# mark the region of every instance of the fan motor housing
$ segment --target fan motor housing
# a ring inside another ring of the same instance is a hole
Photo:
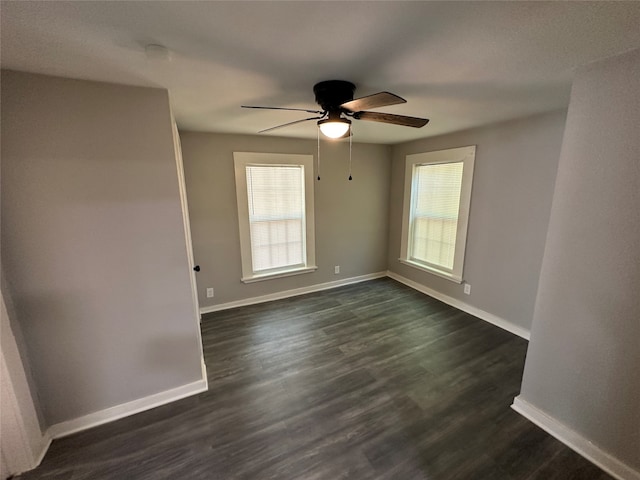
[[[353,96],[356,88],[354,84],[348,81],[336,80],[330,80],[316,83],[313,88],[317,104],[318,103],[324,111],[333,111],[338,110],[343,103],[353,100]]]

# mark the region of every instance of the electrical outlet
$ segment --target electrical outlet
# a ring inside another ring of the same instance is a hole
[[[214,297],[214,288],[207,288],[206,291],[207,298],[211,298]]]
[[[466,295],[470,295],[471,293],[471,285],[467,283],[465,283],[464,286],[464,292]]]
[[[340,266],[335,266],[334,269],[334,274],[339,274],[340,272]]]

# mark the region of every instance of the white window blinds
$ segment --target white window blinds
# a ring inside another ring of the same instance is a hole
[[[453,269],[455,253],[463,169],[463,162],[423,165],[415,165],[414,170],[414,190],[411,221],[410,259],[430,264],[449,271]]]
[[[246,171],[251,255],[253,272],[263,272],[271,270],[304,265],[306,256],[305,247],[305,218],[304,165],[246,165]]]

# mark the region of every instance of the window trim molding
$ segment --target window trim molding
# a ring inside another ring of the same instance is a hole
[[[251,283],[259,281],[313,272],[317,269],[315,255],[315,232],[314,199],[313,164],[313,155],[246,152],[233,152],[237,207],[240,242],[242,274],[241,279],[242,283]],[[263,273],[253,273],[250,232],[248,200],[246,178],[246,169],[247,165],[294,165],[303,167],[304,175],[306,261],[304,265],[297,265]]]
[[[318,266],[311,266],[307,267],[298,267],[286,270],[280,270],[276,272],[269,273],[263,274],[255,274],[250,277],[242,277],[241,280],[244,283],[253,283],[257,282],[276,278],[280,278],[307,273],[311,273],[317,270]]]
[[[476,145],[407,155],[405,161],[405,170],[404,193],[402,222],[401,249],[399,261],[404,264],[412,267],[457,283],[462,283],[471,199]],[[414,188],[414,169],[416,165],[423,165],[459,162],[463,161],[463,172],[456,235],[456,242],[453,267],[451,272],[408,258],[410,227],[410,218]]]

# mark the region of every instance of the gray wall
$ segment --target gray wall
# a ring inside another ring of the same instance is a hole
[[[317,272],[247,284],[241,282],[241,266],[233,159],[233,151],[312,154],[317,157],[317,142],[273,137],[181,132],[181,138],[195,259],[202,269],[197,276],[200,306],[204,307],[362,275],[385,271],[387,266],[388,206],[390,147],[353,143],[353,181],[348,181],[349,145],[347,141],[333,142],[321,141],[321,180],[315,183],[316,257],[318,268]],[[215,288],[215,298],[206,298],[206,287]],[[334,274],[334,265],[342,267],[339,275]]]
[[[2,264],[24,338],[47,426],[187,384],[201,379],[199,333],[192,300],[167,91],[131,87],[10,72],[2,72]]]
[[[527,330],[530,328],[545,240],[566,112],[555,112],[437,137],[420,140],[394,146],[390,195],[390,229],[388,262],[389,270],[430,288],[497,316]],[[468,145],[477,145],[464,271],[463,279],[472,285],[471,296],[463,295],[463,286],[399,263],[401,238],[405,155]]]
[[[640,124],[640,49],[631,53],[594,64],[578,72],[573,85],[535,311],[520,397],[628,465],[640,472],[640,295]]]

